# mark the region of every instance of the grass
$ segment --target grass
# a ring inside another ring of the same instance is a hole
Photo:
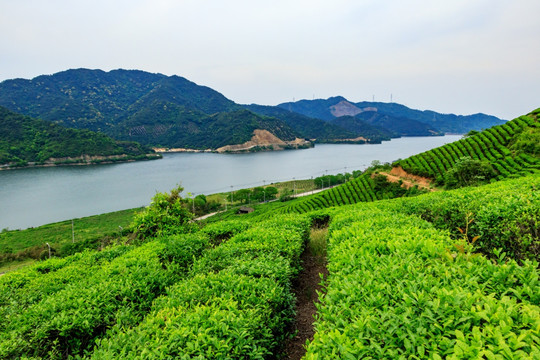
[[[0,275],[1,275],[8,272],[17,270],[23,267],[28,266],[34,263],[37,260],[31,259],[24,259],[26,260],[12,262],[1,265],[0,266]]]
[[[72,232],[72,221],[68,220],[23,230],[4,231],[0,233],[0,253],[16,253],[33,247],[45,245],[45,243],[49,243],[53,247],[59,246],[73,241]],[[127,228],[131,222],[135,214],[142,209],[136,208],[76,219],[73,220],[74,238],[76,242],[107,236],[115,235],[120,233],[120,227]]]
[[[310,237],[308,244],[308,247],[312,255],[314,255],[318,260],[322,261],[326,258],[328,229],[327,227],[323,228],[314,228],[311,230]]]

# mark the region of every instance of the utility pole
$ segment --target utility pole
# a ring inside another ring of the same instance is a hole
[[[74,243],[74,222],[73,218],[71,222],[72,228],[72,243]]]
[[[46,243],[46,244],[48,247],[48,257],[50,260],[51,256],[51,248],[49,244],[50,243]]]

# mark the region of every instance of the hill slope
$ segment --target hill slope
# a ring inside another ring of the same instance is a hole
[[[315,139],[320,142],[326,142],[341,139],[354,138],[359,136],[358,132],[347,130],[342,127],[331,124],[320,119],[313,118],[275,106],[267,106],[253,104],[249,105],[244,105],[244,107],[251,111],[261,115],[269,116],[281,119],[304,138]]]
[[[258,130],[285,129],[296,137],[314,139],[320,142],[378,142],[397,136],[424,136],[437,135],[441,132],[465,133],[472,129],[479,129],[500,123],[496,118],[481,114],[468,116],[444,115],[433,112],[413,110],[399,104],[369,103],[351,103],[342,97],[282,104],[277,106],[239,105],[213,89],[198,85],[184,78],[135,70],[116,70],[105,72],[100,70],[74,69],[50,75],[42,75],[30,80],[20,79],[7,80],[0,83],[0,106],[25,115],[57,123],[67,127],[99,131],[119,140],[135,140],[145,145],[173,148],[215,149],[219,146],[239,144],[223,144],[230,136],[223,136],[219,133],[210,134],[210,128],[218,126],[213,122],[222,118],[233,119],[243,108],[264,116],[255,120],[261,124],[268,122]],[[253,135],[249,125],[244,126],[236,119],[228,124],[222,122],[218,127],[247,142]],[[343,116],[355,117],[359,120],[348,118],[332,121]],[[285,141],[276,132],[271,134]],[[215,117],[219,112],[228,114]]]
[[[462,159],[466,157],[473,159],[487,161],[494,167],[497,177],[501,179],[516,174],[524,174],[539,168],[540,146],[540,108],[526,115],[522,116],[504,124],[493,127],[450,144],[416,155],[404,160],[398,161],[395,165],[400,166],[406,171],[418,175],[425,176],[442,181],[446,173],[451,169]]]
[[[427,177],[444,185],[444,175],[464,158],[471,158],[477,160],[487,160],[494,168],[493,181],[509,177],[517,177],[531,173],[536,173],[540,167],[540,108],[526,115],[455,142],[396,162],[393,167],[404,169],[407,173]],[[366,173],[344,184],[312,196],[294,201],[280,211],[301,213],[329,207],[353,204],[359,202],[367,202],[396,197],[405,196],[416,193],[415,188],[408,190],[403,188],[398,184],[393,184],[371,173]]]
[[[13,112],[5,108],[0,107],[0,162],[1,166],[24,166],[29,164],[62,163],[80,163],[106,161],[153,158],[160,157],[151,150],[133,142],[118,142],[103,134],[85,130],[68,129],[56,124],[24,116]]]

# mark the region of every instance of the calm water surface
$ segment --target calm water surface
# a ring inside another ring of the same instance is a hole
[[[165,192],[180,184],[189,192],[196,194],[208,194],[238,189],[294,179],[305,179],[322,175],[326,172],[330,174],[366,168],[374,160],[388,162],[425,151],[459,139],[461,135],[448,135],[443,137],[406,137],[374,145],[343,145],[321,144],[312,149],[244,154],[185,153],[165,154],[162,160],[105,165],[40,168],[0,171],[0,229],[21,229],[58,221],[147,205],[156,192]]]

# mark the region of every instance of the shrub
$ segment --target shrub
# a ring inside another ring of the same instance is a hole
[[[172,190],[170,194],[158,192],[153,198],[151,204],[143,211],[136,216],[131,225],[132,230],[135,232],[138,238],[143,239],[156,236],[187,232],[189,220],[192,218],[192,214],[183,206],[180,194],[184,189],[180,186]]]

